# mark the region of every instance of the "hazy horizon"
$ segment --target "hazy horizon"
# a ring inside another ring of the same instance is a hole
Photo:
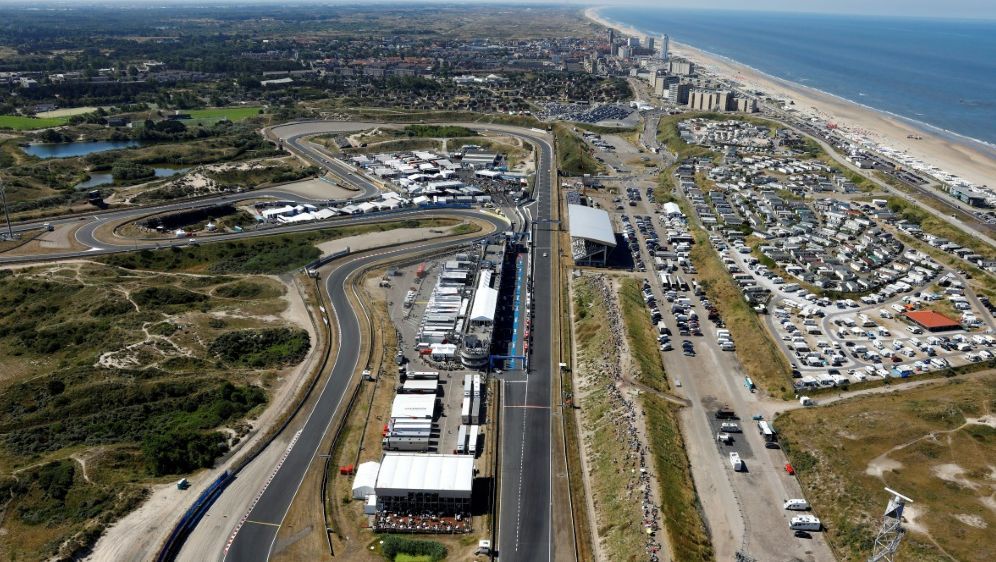
[[[863,0],[809,0],[802,5],[796,0],[755,0],[748,5],[738,0],[667,0],[663,1],[637,0],[564,0],[560,1],[538,0],[478,0],[478,4],[513,5],[569,5],[582,7],[629,6],[671,7],[679,9],[762,12],[812,13],[816,14],[959,19],[996,19],[996,3],[991,0],[949,0],[941,4],[934,0],[880,0],[874,3]],[[228,5],[316,5],[361,7],[356,2],[329,0],[200,0],[86,0],[82,1],[60,0],[33,2],[22,0],[0,0],[0,7],[34,9],[57,8],[77,8],[86,6],[109,5],[152,8],[173,5],[186,5],[197,7]],[[373,5],[448,4],[461,4],[451,0],[366,0],[365,4]]]

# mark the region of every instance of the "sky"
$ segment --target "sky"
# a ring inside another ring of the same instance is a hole
[[[788,12],[808,12],[841,14],[927,17],[996,19],[996,0],[654,0],[476,0],[476,3],[521,4],[565,4],[599,6],[618,5],[648,5],[691,9]],[[394,3],[460,3],[460,0],[353,0],[199,0],[0,0],[0,6],[29,4],[35,7],[46,5],[103,4],[119,4],[159,6],[173,4],[303,4],[348,4],[352,5]]]
[[[671,6],[684,8],[730,10],[752,10],[782,12],[807,12],[862,15],[881,15],[914,17],[979,18],[996,19],[996,0],[747,0],[660,0],[656,2],[632,0],[604,0],[600,2],[581,2],[586,4],[599,5],[638,5]]]

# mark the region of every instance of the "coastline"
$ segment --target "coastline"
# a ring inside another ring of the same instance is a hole
[[[703,51],[692,46],[676,42],[671,39],[672,52],[692,61],[714,75],[738,82],[748,89],[764,91],[770,97],[793,100],[795,110],[804,115],[837,124],[840,129],[909,156],[978,185],[996,187],[996,149],[978,141],[970,140],[952,132],[943,131],[924,123],[918,123],[897,115],[893,115],[837,96],[766,74],[759,70],[724,57]],[[609,20],[598,13],[598,7],[584,9],[584,16],[593,22],[628,35],[646,38],[647,34],[635,28]],[[908,135],[919,136],[919,140],[908,138]]]

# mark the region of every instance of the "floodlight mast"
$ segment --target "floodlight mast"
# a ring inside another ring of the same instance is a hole
[[[5,189],[2,181],[0,181],[0,202],[2,202],[5,218],[7,229],[7,236],[9,240],[14,240],[14,237],[11,224],[6,200],[5,193]]]
[[[873,553],[867,562],[893,562],[895,554],[905,534],[905,529],[901,526],[903,513],[906,503],[912,503],[913,500],[885,486],[885,489],[891,496],[883,516],[881,525],[875,540]]]

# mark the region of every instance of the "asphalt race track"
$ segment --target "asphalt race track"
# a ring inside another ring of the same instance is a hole
[[[509,372],[503,390],[501,486],[498,549],[503,560],[552,560],[553,552],[551,533],[551,435],[550,416],[551,394],[551,316],[553,259],[546,255],[557,228],[549,223],[551,204],[551,167],[554,161],[552,144],[545,132],[508,126],[462,123],[470,128],[512,135],[533,143],[539,150],[534,193],[537,199],[534,229],[533,309],[530,372]],[[269,559],[278,530],[359,365],[360,323],[345,293],[349,277],[377,262],[462,246],[472,239],[427,242],[400,248],[376,250],[342,258],[332,263],[324,283],[340,338],[333,368],[304,422],[291,425],[302,429],[299,437],[245,518],[245,523],[224,550],[237,521],[230,521],[229,533],[218,534],[209,552],[199,551],[193,558],[255,562]],[[274,188],[145,207],[95,212],[79,216],[19,223],[14,231],[38,230],[46,222],[56,226],[86,221],[76,232],[76,239],[89,250],[29,256],[0,256],[0,264],[50,261],[188,244],[190,240],[142,240],[129,242],[100,240],[96,229],[109,222],[134,220],[142,216],[265,197],[302,203],[317,202]],[[355,198],[365,198],[380,192],[366,177],[303,140],[316,134],[357,131],[383,124],[307,121],[276,126],[263,132],[273,141],[361,189]],[[213,235],[198,239],[198,244],[382,221],[431,216],[484,219],[498,232],[509,229],[508,221],[495,215],[469,209],[408,209],[304,224],[271,226],[245,232]],[[181,551],[181,559],[192,553]]]

